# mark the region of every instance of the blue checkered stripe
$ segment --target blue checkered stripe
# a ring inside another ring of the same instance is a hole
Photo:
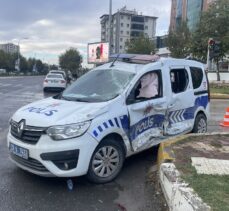
[[[115,117],[116,118],[110,119],[108,120],[99,125],[96,129],[93,130],[93,133],[94,137],[97,137],[107,129],[112,127],[115,128],[115,127],[118,128],[116,127],[120,128],[122,127],[122,123],[120,122],[119,118]],[[121,116],[120,118],[122,118]]]
[[[169,119],[172,124],[175,123],[183,121],[185,121],[184,114],[186,110],[187,109],[181,109],[183,110],[179,110],[171,112],[169,116]]]

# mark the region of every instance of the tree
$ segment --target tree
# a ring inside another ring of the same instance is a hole
[[[229,0],[218,0],[211,4],[210,8],[205,12],[203,14],[201,17],[200,21],[195,32],[193,36],[192,47],[192,51],[195,57],[196,57],[202,60],[202,61],[206,61],[208,46],[208,40],[209,38],[213,38],[215,40],[220,41],[219,58],[222,58],[227,52],[228,54],[229,46]]]
[[[8,65],[9,62],[8,61],[7,55],[4,51],[0,50],[0,69],[4,69],[8,70],[9,66]]]
[[[59,58],[59,63],[60,67],[66,70],[70,70],[73,74],[75,73],[76,75],[78,70],[81,66],[82,61],[82,57],[77,49],[71,48],[67,50],[66,51],[66,52],[60,55]]]
[[[50,70],[58,70],[58,65],[52,64],[51,66],[50,64],[50,68],[49,66]]]
[[[24,73],[27,73],[28,71],[28,64],[26,58],[22,56],[20,56],[20,71]]]
[[[127,41],[125,45],[127,53],[140,54],[150,54],[155,53],[155,45],[153,41],[147,37],[143,35],[139,36],[141,37],[132,38],[132,39]]]
[[[173,57],[180,58],[184,58],[190,55],[190,48],[191,34],[188,28],[187,23],[188,22],[181,22],[180,27],[179,25],[175,31],[170,30],[168,35],[167,42],[168,47],[171,52],[171,56]]]

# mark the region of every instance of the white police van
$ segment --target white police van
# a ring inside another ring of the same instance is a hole
[[[184,59],[160,58],[148,55],[130,55],[120,55],[118,59],[98,67],[87,73],[76,81],[61,94],[29,104],[19,109],[13,116],[10,123],[10,129],[8,135],[8,145],[12,161],[21,168],[38,175],[45,176],[72,177],[86,174],[89,180],[98,183],[109,182],[117,176],[121,169],[126,157],[156,145],[165,140],[169,137],[191,132],[203,133],[207,131],[207,120],[209,116],[209,101],[208,84],[203,65],[198,62]]]

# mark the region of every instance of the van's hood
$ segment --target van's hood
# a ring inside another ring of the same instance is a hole
[[[17,122],[22,121],[20,120],[25,119],[27,125],[41,127],[47,127],[55,125],[62,125],[81,122],[83,121],[90,120],[108,111],[107,107],[108,103],[107,102],[97,103],[76,102],[74,101],[59,100],[51,98],[46,99],[29,104],[21,108],[13,115],[12,119]]]

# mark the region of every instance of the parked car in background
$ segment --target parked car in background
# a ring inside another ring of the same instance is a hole
[[[44,92],[50,90],[57,91],[61,91],[65,89],[67,84],[66,78],[64,78],[63,74],[59,74],[49,73],[44,80],[43,85],[43,90]]]
[[[6,73],[6,69],[0,69],[0,74],[5,74]]]

